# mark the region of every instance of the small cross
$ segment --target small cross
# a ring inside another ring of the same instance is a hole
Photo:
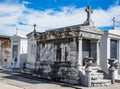
[[[92,11],[90,6],[88,6],[87,9],[84,10],[87,12],[87,20],[90,21],[91,19],[91,13],[93,13],[93,11]]]
[[[112,20],[113,22],[113,27],[111,28],[115,29],[116,18],[114,16]]]
[[[34,32],[36,32],[36,24],[32,25],[34,26]]]
[[[18,33],[18,28],[16,28],[16,36]]]

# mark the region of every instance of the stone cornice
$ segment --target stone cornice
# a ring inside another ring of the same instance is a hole
[[[65,38],[61,39],[56,39],[44,40],[37,40],[37,42],[38,44],[45,43],[45,44],[50,43],[55,43],[53,44],[57,43],[55,44],[60,43],[66,43],[74,41],[73,40],[73,38]]]
[[[91,34],[100,35],[98,36],[103,35],[103,31],[100,30],[94,27],[89,26],[85,26],[82,24],[80,25],[76,25],[67,27],[61,28],[50,30],[48,30],[44,32],[32,32],[27,35],[28,39],[29,38],[32,36],[34,36],[34,38],[38,41],[44,41],[51,40],[64,39],[78,37],[82,34],[79,33],[87,32],[85,33]]]
[[[53,40],[62,39],[66,39],[75,37],[79,36],[79,31],[74,31],[76,30],[72,31],[58,31],[48,32],[40,33],[36,34],[36,38],[35,36],[36,40],[42,41],[47,40]]]

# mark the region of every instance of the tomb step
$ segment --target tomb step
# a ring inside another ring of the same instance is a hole
[[[115,82],[120,83],[120,76],[119,74],[117,79],[115,79]]]
[[[7,72],[21,72],[21,69],[19,68],[2,68],[2,71]]]
[[[91,66],[92,70],[101,70],[101,67],[98,66],[94,67]]]
[[[21,69],[19,68],[12,68],[12,70],[11,68],[12,72],[21,72]]]
[[[101,67],[97,66],[89,66],[93,69],[91,70],[101,70]],[[84,66],[80,68],[83,70],[85,70],[85,66]]]
[[[30,69],[25,69],[20,71],[22,72],[20,73],[31,74],[34,72]]]
[[[100,71],[102,71],[101,67],[96,66],[96,67],[91,66],[92,72],[92,73],[96,73]],[[81,69],[84,70],[85,70],[85,66],[84,68]]]
[[[12,69],[10,68],[2,68],[2,71],[7,72],[12,72]]]
[[[94,74],[99,73],[103,73],[103,71],[101,70],[93,70],[92,68],[92,73]]]
[[[104,73],[95,73],[93,74],[92,72],[91,76],[91,80],[102,79],[104,78]]]
[[[91,82],[91,86],[94,87],[98,87],[107,86],[111,85],[111,80],[105,79],[100,79],[96,80],[92,80]]]

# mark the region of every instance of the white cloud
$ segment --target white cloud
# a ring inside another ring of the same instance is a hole
[[[111,7],[107,10],[106,11],[101,9],[95,9],[93,14],[93,18],[92,19],[94,20],[95,24],[97,27],[101,27],[112,26],[112,18],[115,17],[116,17],[116,21],[120,21],[120,12],[119,14],[120,10],[120,6],[113,6]],[[117,26],[120,26],[120,24],[117,24]]]
[[[26,1],[22,1],[22,3],[26,5],[31,4],[30,2]]]
[[[32,9],[27,8],[25,5],[26,4],[31,4],[28,2],[24,1],[23,4],[17,4],[19,3],[14,4],[6,3],[0,3],[0,34],[12,35],[15,34],[16,30],[16,25],[18,29],[19,27],[19,32],[22,34],[26,35],[27,34],[33,30],[33,24],[36,23],[37,25],[37,31],[43,31],[49,29],[62,27],[72,25],[78,24],[82,24],[86,19],[86,15],[87,16],[85,11],[85,7],[81,8],[75,8],[74,6],[70,7],[65,7],[61,8],[61,11],[57,11],[50,9],[44,11],[40,11]],[[108,10],[104,10],[100,8],[96,9],[93,10],[92,18],[95,24],[95,26],[99,27],[112,26],[112,18],[116,16],[117,22],[120,22],[120,6],[116,5],[117,6],[111,6]],[[120,26],[119,24],[116,25]]]

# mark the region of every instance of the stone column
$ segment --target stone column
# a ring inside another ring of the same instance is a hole
[[[97,65],[101,66],[100,65],[100,41],[98,39],[97,44],[97,50],[96,48],[97,52],[96,50],[97,54]]]
[[[120,40],[118,40],[119,44],[118,42],[118,66],[119,64],[118,71],[118,75],[120,75]]]
[[[110,59],[110,43],[111,39],[108,35],[106,41],[107,41],[106,45],[107,49],[106,47],[106,60],[104,65],[105,67],[104,66],[104,71],[107,73],[109,73],[108,69],[109,67],[108,60],[107,59]]]
[[[120,40],[118,40],[118,61],[120,64]]]
[[[109,36],[107,39],[107,58],[105,59],[109,59],[110,57],[110,42],[111,40]]]
[[[62,43],[61,46],[61,61],[66,61],[64,60],[65,58],[65,44]]]
[[[82,39],[81,36],[78,40],[78,65],[81,66],[82,66],[82,60],[83,62],[82,55]]]
[[[21,43],[22,42],[18,41],[18,50],[17,61],[18,59],[17,63],[16,63],[18,68],[20,68],[20,61],[21,63],[20,55],[21,47]]]
[[[0,39],[0,65],[2,68],[2,41]]]
[[[2,41],[0,41],[0,60],[2,57],[2,49],[1,51],[2,47]],[[1,59],[0,61],[1,63]]]
[[[86,68],[85,71],[85,86],[87,87],[91,87],[91,70],[92,70],[90,66]]]

